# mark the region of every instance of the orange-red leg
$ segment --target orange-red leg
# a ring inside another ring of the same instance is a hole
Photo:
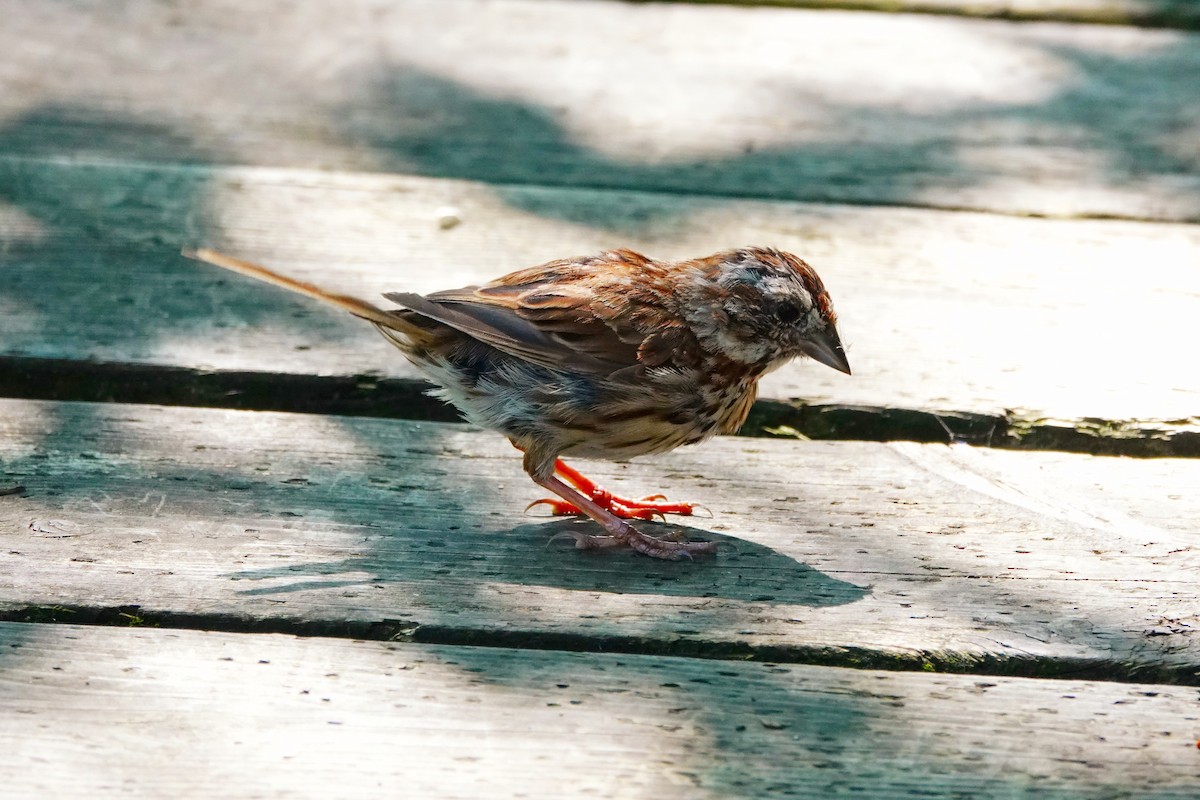
[[[543,479],[534,478],[535,482],[562,498],[566,502],[598,523],[607,535],[595,535],[578,532],[565,532],[553,538],[568,537],[574,540],[577,548],[586,549],[621,547],[629,547],[637,552],[650,557],[669,560],[691,558],[696,554],[714,553],[720,543],[679,541],[654,538],[638,531],[631,524],[595,502],[584,493],[561,480],[555,474]]]
[[[663,495],[652,495],[635,501],[617,496],[597,484],[559,459],[555,461],[555,473],[592,500],[599,506],[620,518],[649,520],[655,517],[670,514],[690,516],[699,505],[687,502],[668,502]],[[583,515],[587,513],[571,502],[546,497],[530,504],[526,509],[541,505],[547,505],[553,515]]]

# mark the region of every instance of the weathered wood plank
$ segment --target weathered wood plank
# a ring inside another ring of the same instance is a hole
[[[621,192],[492,186],[458,181],[257,169],[172,169],[0,161],[0,195],[12,203],[0,217],[3,283],[0,287],[0,351],[2,355],[337,376],[416,377],[415,372],[368,326],[272,288],[179,258],[178,247],[209,243],[369,298],[397,288],[424,291],[476,282],[553,258],[628,245],[662,257],[687,257],[748,243],[771,244],[801,253],[819,268],[834,296],[855,373],[851,378],[811,363],[792,365],[765,379],[762,394],[771,399],[1001,415],[1013,408],[1079,425],[1083,418],[1187,421],[1200,411],[1200,371],[1189,369],[1180,349],[1200,335],[1200,226],[1104,221],[1049,221],[936,211],[744,201],[711,204],[707,199]],[[436,212],[451,205],[462,224],[443,230]]]
[[[1193,742],[1197,718],[1192,691],[1160,686],[914,675],[660,658],[297,639],[285,637],[1,624],[0,725],[10,750],[0,769],[7,791],[41,798],[100,792],[139,796],[327,796],[399,790],[406,796],[471,797],[625,797],[771,795],[882,797],[1184,797],[1197,788]]]
[[[500,182],[599,186],[708,194],[983,209],[1019,213],[1200,220],[1200,165],[1194,144],[1200,136],[1200,36],[1175,31],[787,9],[541,0],[415,0],[313,4],[198,2],[182,7],[23,0],[8,4],[0,42],[0,152],[389,171]]]
[[[0,779],[11,796],[266,797],[396,795],[407,797],[756,797],[775,796],[893,798],[1192,798],[1200,787],[1194,741],[1200,721],[1192,689],[1164,686],[925,675],[653,657],[304,639],[281,636],[0,624],[0,733],[7,744]]]
[[[0,496],[0,606],[9,618],[72,620],[121,613],[208,627],[393,634],[422,641],[468,642],[767,658],[901,668],[1200,681],[1197,587],[1200,461],[1151,461],[929,446],[727,439],[635,463],[587,465],[608,486],[636,496],[655,490],[706,503],[716,518],[691,520],[677,530],[732,543],[713,559],[665,564],[628,554],[594,554],[547,541],[581,522],[532,520],[520,510],[538,494],[505,441],[461,426],[334,417],[132,406],[1,401],[0,480],[26,486],[25,496]]]

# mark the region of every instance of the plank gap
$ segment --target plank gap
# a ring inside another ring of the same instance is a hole
[[[33,400],[108,402],[342,415],[458,423],[457,411],[425,393],[429,386],[425,381],[373,376],[328,376],[248,371],[213,371],[173,366],[0,356],[0,396]],[[924,443],[966,443],[974,446],[1139,457],[1200,457],[1200,419],[1160,420],[1115,420],[1096,417],[1050,419],[1014,410],[996,414],[957,410],[935,410],[847,404],[812,404],[799,400],[758,400],[739,436],[860,441],[910,441]]]
[[[1014,654],[1010,656],[912,650],[891,651],[859,646],[823,646],[808,644],[767,645],[745,642],[723,642],[675,637],[619,636],[584,633],[486,629],[420,623],[412,620],[329,620],[150,610],[138,606],[31,605],[0,610],[0,622],[203,631],[225,633],[278,634],[302,637],[559,652],[622,654],[727,661],[806,665],[853,669],[1047,679],[1200,686],[1200,675],[1188,665],[1127,664],[1099,658]]]

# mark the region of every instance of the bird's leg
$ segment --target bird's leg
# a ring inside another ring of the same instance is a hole
[[[541,479],[531,473],[531,477],[539,485],[560,497],[573,508],[586,515],[602,526],[608,535],[601,536],[575,532],[559,534],[574,539],[577,548],[584,549],[605,548],[627,546],[641,554],[660,559],[675,560],[690,558],[695,554],[715,552],[718,542],[698,542],[672,541],[654,538],[638,531],[628,522],[600,505],[578,489],[572,487],[553,474]]]
[[[621,518],[634,518],[647,520],[668,514],[691,516],[699,505],[687,502],[666,502],[664,495],[653,495],[635,501],[614,495],[559,459],[554,464],[554,472],[591,499],[598,505]],[[579,515],[587,513],[571,502],[547,498],[536,501],[526,508],[547,504],[554,515]]]

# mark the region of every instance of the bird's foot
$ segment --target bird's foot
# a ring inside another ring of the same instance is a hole
[[[687,516],[693,515],[697,509],[708,511],[705,507],[689,502],[666,502],[664,495],[654,495],[638,500],[624,499],[600,489],[600,493],[592,495],[592,499],[599,505],[620,518],[650,520],[656,517],[665,518],[666,513]],[[531,503],[526,507],[526,511],[538,506],[546,505],[553,516],[586,515],[583,511],[573,504],[553,498],[542,498]]]
[[[708,512],[707,508],[692,502],[669,502],[663,494],[652,495],[636,500],[620,497],[601,487],[573,468],[558,460],[555,465],[555,472],[601,507],[622,519],[633,519],[650,520],[656,517],[664,518],[668,514],[691,516],[699,509]],[[526,511],[540,505],[546,505],[553,516],[584,515],[584,511],[575,504],[555,498],[542,498],[526,506]]]
[[[564,532],[551,538],[551,542],[563,538],[571,538],[578,549],[609,549],[619,547],[628,547],[643,555],[666,560],[690,559],[696,555],[716,552],[719,542],[692,542],[678,536],[655,538],[640,532],[611,508],[601,505],[585,487],[592,485],[588,481],[583,488],[569,484],[556,474],[540,477],[537,469],[526,468],[536,483],[562,499],[551,503],[556,505],[560,503],[578,510],[599,524],[606,533],[599,535],[577,532]],[[567,468],[561,472],[568,479],[574,471]],[[692,504],[687,504],[690,513]],[[564,466],[559,461],[556,466]]]

